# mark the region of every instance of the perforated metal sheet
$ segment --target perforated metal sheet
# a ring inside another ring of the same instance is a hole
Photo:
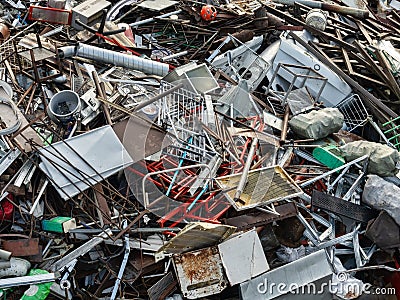
[[[318,208],[334,213],[338,215],[344,216],[357,221],[366,223],[370,220],[374,218],[378,215],[378,211],[374,209],[370,209],[364,206],[358,205],[333,196],[329,195],[325,193],[314,190],[312,196],[312,206]]]

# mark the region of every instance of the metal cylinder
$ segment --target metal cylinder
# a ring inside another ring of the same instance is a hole
[[[132,69],[144,72],[144,73],[156,75],[161,76],[165,76],[169,71],[169,65],[167,64],[135,56],[117,52],[88,45],[82,44],[81,43],[76,46],[69,46],[60,48],[62,53],[62,57],[66,57],[77,56],[84,58],[91,59],[96,61]]]
[[[58,122],[68,122],[73,118],[75,114],[79,112],[81,108],[81,102],[80,98],[78,94],[72,91],[68,90],[64,90],[57,93],[52,97],[49,103],[47,110],[48,115],[53,121]]]
[[[2,260],[6,260],[6,261],[10,260],[12,254],[13,253],[5,250],[0,250],[0,259]]]
[[[325,12],[320,9],[312,9],[307,13],[306,20],[306,24],[322,31],[324,31],[326,29],[327,21],[327,16],[326,12]]]

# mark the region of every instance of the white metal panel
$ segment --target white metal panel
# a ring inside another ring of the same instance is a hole
[[[231,238],[218,245],[223,265],[230,284],[233,285],[244,282],[269,270],[269,266],[263,250],[261,242],[255,230],[252,230]]]

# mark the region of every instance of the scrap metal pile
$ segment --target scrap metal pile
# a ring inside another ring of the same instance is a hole
[[[243,1],[107,0],[55,0],[41,1],[5,0],[0,2],[0,299],[290,299],[400,299],[400,116],[400,1],[306,0]]]

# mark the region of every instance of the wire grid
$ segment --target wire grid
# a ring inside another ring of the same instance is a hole
[[[191,143],[185,143],[181,142],[186,139],[176,139],[173,144],[165,148],[165,153],[171,156],[182,159],[183,157],[187,161],[194,163],[207,163],[212,157],[206,150],[205,152],[205,147],[206,141],[204,136],[196,136]],[[189,139],[187,137],[186,141]]]
[[[0,45],[0,59],[1,61],[6,60],[8,60],[11,66],[11,68],[15,74],[19,72],[19,67],[17,59],[17,55],[15,55],[15,50],[14,46],[12,42],[8,42]],[[32,67],[32,63],[28,60],[20,56],[20,61],[23,69],[26,69]],[[20,52],[26,49],[16,44],[17,52]]]
[[[398,117],[394,119],[383,124],[382,125],[383,129],[386,130],[382,133],[387,137],[387,141],[391,143],[399,152],[400,150],[400,135],[399,130],[400,126],[399,123],[400,117]]]
[[[175,125],[175,123],[182,123],[187,117],[192,116],[192,118],[196,118],[203,121],[205,106],[204,99],[199,97],[195,93],[183,88],[181,88],[169,94],[158,101],[158,105],[160,109],[158,119],[158,125],[161,126],[166,125],[171,127]],[[160,93],[164,92],[174,87],[174,85],[168,82],[162,81],[160,85]]]
[[[158,101],[159,111],[159,115],[157,121],[159,126],[163,126],[172,131],[177,138],[172,145],[166,148],[166,153],[175,157],[182,158],[194,162],[203,162],[208,161],[212,157],[206,153],[206,138],[200,124],[205,122],[204,118],[206,118],[204,99],[192,92],[181,88],[164,97]],[[173,87],[172,83],[162,82],[160,86],[160,93],[167,91]]]
[[[294,197],[302,191],[279,166],[274,166],[248,172],[247,182],[240,197],[243,202],[234,202],[234,195],[242,174],[238,174],[217,178],[216,181],[219,186],[226,191],[227,196],[234,204],[237,209],[246,209],[260,205],[264,205],[276,201],[280,201],[285,199]]]
[[[364,126],[367,123],[369,116],[368,112],[358,94],[355,94],[345,99],[335,106],[339,109],[339,110],[344,116],[344,121],[347,127],[349,132],[353,131],[358,127]]]

